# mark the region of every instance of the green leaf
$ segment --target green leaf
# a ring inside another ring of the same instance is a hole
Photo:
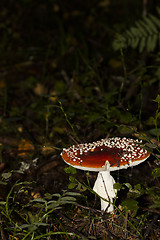
[[[48,200],[51,200],[52,198],[52,194],[48,193],[45,193],[44,198]]]
[[[38,227],[34,224],[33,224],[28,227],[28,231],[31,232],[35,231]]]
[[[35,199],[34,198],[33,202],[44,203],[46,202],[46,200],[39,198]]]
[[[22,230],[23,229],[27,228],[31,226],[30,224],[21,224],[23,225],[19,226]]]
[[[155,168],[152,174],[154,176],[156,173],[156,177],[160,177],[160,167],[156,168]]]
[[[122,48],[126,48],[127,46],[127,42],[124,36],[120,35],[119,35],[117,39],[113,42],[113,46],[114,50],[118,50]]]
[[[37,226],[49,226],[51,225],[46,223],[40,222],[35,222],[37,223],[33,223]]]
[[[124,186],[120,183],[114,183],[113,186],[113,188],[118,190],[123,189],[125,189],[121,186]]]
[[[71,201],[73,202],[76,201],[76,198],[69,196],[64,196],[66,197],[62,197],[60,201],[64,203],[66,202],[67,203]]]
[[[119,38],[114,41],[113,44],[113,48],[116,50],[123,48],[132,47],[133,49],[138,48],[141,53],[145,48],[148,52],[153,52],[158,44],[159,39],[160,25],[160,19],[150,14],[135,22],[135,26],[132,26],[119,36]]]
[[[158,32],[157,27],[152,21],[151,15],[152,16],[150,13],[147,17],[144,17],[144,22],[145,20],[147,27],[148,25],[151,31],[150,34],[153,33],[157,33]]]
[[[139,44],[139,51],[140,53],[144,50],[146,42],[146,38],[144,37],[142,37]]]
[[[156,47],[157,39],[158,39],[156,35],[150,35],[147,39],[147,46],[146,47],[148,52],[152,52],[155,48]]]
[[[69,181],[72,182],[76,183],[76,181],[75,177],[71,176],[69,176]]]
[[[49,204],[47,208],[50,209],[54,209],[60,206],[60,203],[58,202],[53,203]]]
[[[137,28],[135,27],[131,27],[130,31],[131,31],[134,36],[137,37],[138,33],[139,35]]]
[[[67,192],[63,194],[63,196],[67,195],[74,196],[81,196],[81,194],[76,192]]]
[[[49,205],[53,203],[57,203],[58,199],[57,201],[55,200],[51,200],[53,201],[50,201],[46,204]]]
[[[137,201],[133,199],[128,198],[124,200],[121,205],[122,205],[123,208],[127,210],[131,211],[131,215],[134,216],[135,216],[139,208],[138,206],[138,202]]]
[[[74,167],[70,166],[65,168],[64,167],[64,171],[68,174],[76,174],[77,172],[77,171]]]
[[[12,175],[12,173],[10,172],[6,173],[2,173],[2,177],[6,180],[10,178]]]
[[[35,203],[33,206],[36,208],[42,209],[44,206],[44,205],[39,203]]]
[[[156,98],[156,99],[153,100],[153,101],[158,103],[159,105],[160,103],[160,94],[158,94]]]
[[[141,21],[137,21],[136,23],[135,21],[135,24],[139,30],[140,34],[141,32],[141,37],[147,36],[146,35],[146,33],[141,23]]]
[[[58,193],[54,193],[56,194],[52,194],[52,196],[60,198],[62,196]]]
[[[74,182],[70,183],[69,182],[68,189],[72,189],[76,187],[77,184]]]
[[[132,44],[132,48],[135,48],[133,49],[137,48],[138,44],[140,40],[139,38],[135,38],[135,39]]]
[[[0,185],[7,185],[7,182],[0,181]]]
[[[128,189],[132,190],[132,187],[130,183],[124,183],[124,184]]]
[[[137,184],[135,185],[134,186],[134,190],[136,190],[141,191],[142,189],[141,184]]]
[[[159,28],[160,28],[160,20],[156,17],[155,16],[150,14],[151,15],[149,15],[152,21],[152,23],[153,21],[155,25]]]

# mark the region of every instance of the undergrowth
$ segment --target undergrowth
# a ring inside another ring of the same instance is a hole
[[[16,3],[12,1],[2,1],[4,5],[0,11],[0,31],[1,35],[0,44],[0,138],[0,168],[1,174],[0,189],[0,234],[2,240],[37,239],[152,239],[158,239],[160,235],[159,217],[160,213],[160,142],[160,88],[159,47],[159,5],[156,12],[150,12],[142,19],[139,1],[121,3],[112,1],[89,1],[85,3],[81,1],[54,1],[48,0],[44,3],[29,0]],[[114,203],[115,211],[113,215],[101,212],[99,201],[92,189],[95,178],[95,173],[85,173],[67,166],[60,157],[61,150],[75,144],[94,141],[111,136],[130,137],[142,139],[144,148],[151,152],[150,158],[144,163],[129,170],[118,171],[113,173],[116,183],[114,187],[118,190],[117,198]],[[113,47],[112,43],[116,35]]]

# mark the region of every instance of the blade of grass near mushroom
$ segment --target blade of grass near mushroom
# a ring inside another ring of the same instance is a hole
[[[98,175],[94,185],[93,189],[101,198],[101,211],[112,212],[114,211],[113,201],[116,196],[117,190],[113,188],[115,181],[113,177],[111,176],[110,171],[114,171],[122,169],[126,169],[129,167],[135,166],[143,162],[150,156],[150,152],[145,149],[141,147],[143,141],[136,139],[136,140],[129,138],[112,137],[114,138],[108,138],[97,141],[92,143],[88,143],[70,146],[68,149],[64,148],[61,154],[64,161],[68,164],[78,169],[88,171],[93,171],[98,172]]]

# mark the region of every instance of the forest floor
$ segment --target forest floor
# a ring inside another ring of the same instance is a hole
[[[160,79],[159,54],[158,50],[148,53],[145,49],[141,53],[136,49],[128,48],[115,51],[113,43],[118,36],[135,23],[138,19],[142,18],[144,7],[141,1],[115,1],[105,0],[84,2],[79,0],[73,1],[48,0],[44,1],[23,0],[18,2],[1,0],[0,6],[0,140],[0,232],[1,240],[60,239],[126,239],[130,240],[147,239],[160,239],[160,169],[159,165],[160,151],[159,146],[160,126]],[[144,147],[151,152],[151,157],[137,167],[120,170],[111,173],[118,184],[118,194],[115,203],[115,210],[112,214],[100,212],[100,200],[91,190],[97,175],[97,172],[87,172],[72,168],[65,163],[60,155],[63,149],[76,144],[96,141],[106,137],[126,137],[143,140]],[[148,13],[156,14],[155,6],[148,3]]]

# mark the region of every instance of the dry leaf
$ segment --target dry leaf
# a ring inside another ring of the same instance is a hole
[[[33,199],[37,199],[41,198],[41,197],[40,193],[36,192],[31,192],[31,197],[32,195]]]
[[[56,94],[56,90],[55,92],[54,90],[50,92],[50,99],[49,97],[50,101],[55,102],[57,98]]]
[[[42,146],[41,151],[42,149],[42,154],[45,155],[51,154],[51,153],[55,152],[55,149],[51,146],[44,146],[46,145]]]
[[[34,89],[34,93],[39,96],[41,96],[47,93],[47,89],[44,87],[45,86],[40,83],[37,83],[36,87]]]
[[[22,139],[18,147],[18,153],[19,151],[18,156],[23,157],[25,157],[28,153],[29,152],[33,152],[34,151],[34,147],[33,144],[32,144],[28,141],[24,139]]]

